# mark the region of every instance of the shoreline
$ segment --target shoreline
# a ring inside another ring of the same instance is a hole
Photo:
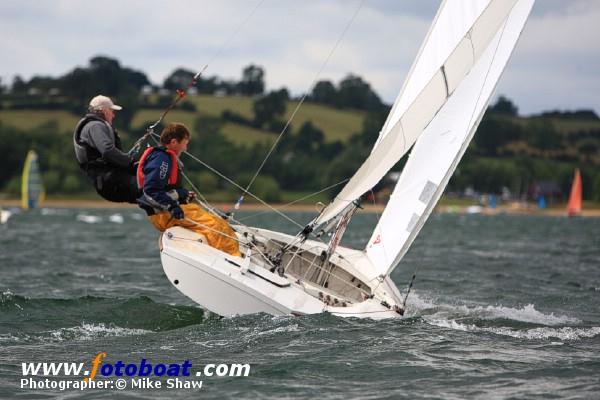
[[[541,210],[532,205],[519,203],[505,204],[493,209],[484,207],[473,214],[490,215],[507,214],[514,214],[544,216],[566,216],[565,208],[549,208]],[[42,208],[67,208],[82,209],[86,208],[97,209],[138,209],[137,205],[122,203],[113,203],[102,200],[56,200],[45,200],[42,204]],[[434,213],[443,214],[472,214],[468,209],[473,205],[451,205],[439,204],[434,208]],[[297,204],[284,207],[284,204],[273,204],[273,207],[281,211],[313,212],[317,212],[315,205],[309,204]],[[20,200],[16,200],[0,199],[0,208],[20,208]],[[244,205],[243,209],[249,211],[268,211],[269,208],[259,203],[248,203]],[[384,209],[384,205],[363,205],[363,212],[374,213],[381,213]],[[579,217],[600,217],[600,209],[584,209]],[[215,207],[224,210],[232,209],[232,203],[214,203]]]

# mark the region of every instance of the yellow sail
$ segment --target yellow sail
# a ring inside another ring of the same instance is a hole
[[[37,154],[34,150],[30,150],[27,155],[25,161],[22,175],[21,194],[21,207],[26,210],[38,207],[45,197],[45,193],[40,171],[39,167]]]

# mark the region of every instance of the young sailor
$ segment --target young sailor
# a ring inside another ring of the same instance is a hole
[[[115,115],[115,111],[123,109],[120,105],[115,105],[109,97],[99,95],[90,100],[89,111],[78,123],[74,132],[74,145],[76,158],[80,166],[91,180],[98,194],[107,200],[114,202],[122,202],[135,203],[140,194],[138,190],[135,175],[135,169],[132,158],[126,153],[122,151],[121,141],[117,132],[112,125]]]
[[[150,222],[161,232],[173,226],[181,226],[199,233],[205,236],[209,245],[235,256],[240,256],[239,248],[235,232],[225,220],[204,210],[197,203],[190,203],[195,197],[195,193],[184,189],[181,184],[181,177],[178,156],[186,150],[190,139],[190,133],[184,125],[179,123],[171,123],[161,132],[160,141],[162,146],[147,149],[141,157],[137,171],[138,188],[142,189],[142,194],[137,201],[140,207],[145,210],[149,217]]]

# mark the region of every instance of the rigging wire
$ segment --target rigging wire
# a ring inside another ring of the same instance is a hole
[[[235,204],[234,209],[238,210],[250,188],[260,173],[262,169],[276,147],[284,133],[286,133],[289,126],[308,95],[308,91],[306,91],[298,103],[284,127],[276,139],[265,157],[251,180]],[[350,27],[353,23],[356,17],[363,6],[364,0],[361,1],[351,18],[338,38],[314,78],[309,87],[309,89],[314,87],[322,72],[327,65],[333,54],[345,36]]]
[[[417,271],[419,267],[420,264],[416,264],[418,265],[416,266],[409,284],[407,290],[407,292],[404,298],[402,305],[402,309],[405,310],[406,310],[406,306],[407,300],[413,286],[413,284],[416,278]]]
[[[236,29],[220,47],[215,54],[193,78],[191,82],[182,90],[177,90],[176,96],[168,107],[164,111],[158,120],[150,126],[142,137],[138,139],[130,150],[128,154],[136,154],[139,150],[143,141],[150,137],[156,142],[154,128],[162,122],[169,111],[173,109],[185,95],[188,90],[195,84],[201,75],[216,58],[221,54],[224,49],[238,33],[265,0],[260,0],[242,23],[238,25]],[[256,179],[281,138],[288,128],[307,96],[306,92],[296,106],[292,114],[263,161],[248,185],[245,189],[212,167],[186,151],[185,154],[201,164],[242,191],[240,198],[236,204],[235,209],[238,209],[246,194],[254,198],[274,212],[301,228],[303,226],[250,192],[250,188]],[[329,53],[326,59],[311,83],[310,87],[313,87],[319,77],[355,19],[363,5],[364,0],[362,0]],[[216,208],[212,207],[209,203],[200,193],[195,186],[187,176],[183,174],[185,179],[194,189],[199,197],[198,202],[210,211],[217,215],[223,215]],[[295,201],[300,201],[311,196],[309,195]],[[233,213],[229,213],[229,217],[233,219]]]
[[[324,192],[332,188],[340,185],[348,181],[350,179],[346,178],[346,179],[334,184],[324,188],[316,192],[307,195],[293,201],[285,204],[276,209],[281,210],[297,203]],[[263,211],[247,216],[238,219],[239,221],[243,221],[252,218],[271,212],[269,211]]]
[[[189,89],[196,84],[201,75],[216,58],[219,57],[224,49],[238,33],[265,0],[260,0],[242,23],[238,25],[236,29],[220,47],[215,54],[193,78],[191,82],[186,85],[183,90],[177,90],[176,95],[171,103],[164,111],[160,117],[156,122],[149,126],[144,135],[138,139],[130,150],[128,154],[136,154],[140,149],[142,142],[149,137],[153,139],[155,143],[159,142],[154,138],[159,136],[154,132],[154,128],[160,124],[168,113],[179,103]],[[235,209],[238,209],[246,194],[254,198],[274,212],[302,229],[303,226],[295,221],[291,218],[250,192],[250,188],[260,173],[262,169],[283,135],[287,130],[308,95],[308,91],[301,98],[281,132],[272,146],[248,185],[245,189],[229,178],[193,155],[186,151],[185,154],[242,191],[240,198],[236,204]],[[364,0],[361,0],[357,8],[327,56],[314,78],[309,87],[313,87],[334,53],[346,34],[362,7]],[[196,200],[200,204],[215,215],[223,216],[223,214],[210,204],[201,194],[185,173],[182,173],[187,182],[192,186],[198,196]],[[320,191],[302,198],[290,203],[292,204],[345,182],[343,181]],[[242,223],[233,219],[233,213],[229,213],[228,217],[241,224]]]
[[[216,216],[223,217],[226,215],[213,206],[212,206],[209,201],[205,198],[187,175],[181,169],[181,172],[187,182],[192,188],[198,197],[197,202]],[[225,175],[190,153],[186,151],[184,153],[195,161],[206,167],[209,170],[238,188],[242,188],[239,185]],[[269,208],[297,226],[301,227],[303,226],[267,203],[255,195],[249,192],[250,195]],[[157,139],[158,135],[153,131],[150,135],[155,144],[160,145]],[[235,219],[231,216],[227,216],[227,218],[241,225],[247,226],[241,222]],[[181,162],[180,158],[177,159]]]
[[[244,189],[240,185],[217,170],[187,151],[183,153],[195,161],[201,164],[211,171],[239,189]],[[248,191],[247,194],[254,198],[274,212],[281,216],[290,222],[301,228],[304,227],[303,226],[291,218],[274,207],[270,205],[260,198],[252,193]]]
[[[163,112],[157,121],[148,127],[144,135],[136,141],[127,154],[134,155],[138,153],[143,142],[145,140],[154,133],[154,128],[160,124],[168,113],[180,102],[190,88],[195,85],[200,77],[208,67],[211,64],[221,55],[223,51],[246,24],[265,0],[260,0],[242,22],[238,24],[235,30],[230,35],[221,45],[215,53],[209,60],[193,78],[183,89],[177,89],[175,96],[168,107]]]
[[[197,197],[196,199],[198,203],[211,212],[218,216],[222,216],[217,209],[211,206],[207,199],[201,194],[187,175],[181,167],[180,171],[184,178],[192,187]],[[160,146],[161,144],[156,137],[160,137],[153,131],[150,136],[151,138],[157,146]],[[177,158],[179,163],[183,166],[183,163],[178,156]]]

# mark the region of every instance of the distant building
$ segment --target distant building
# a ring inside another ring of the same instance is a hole
[[[141,94],[144,95],[149,95],[154,93],[154,89],[152,85],[144,85],[141,89]]]

